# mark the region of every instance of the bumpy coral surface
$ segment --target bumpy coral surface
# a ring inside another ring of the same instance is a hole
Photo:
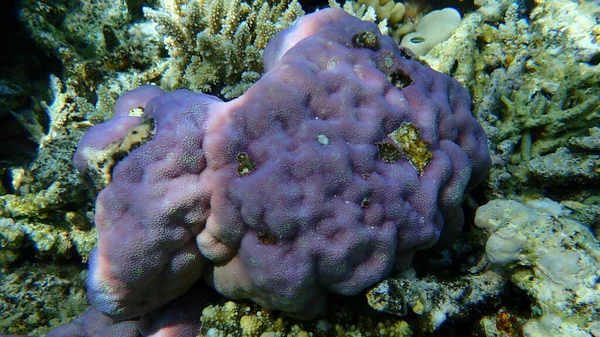
[[[482,180],[490,166],[485,134],[470,112],[470,95],[456,81],[417,62],[407,50],[399,49],[393,39],[381,35],[374,24],[358,20],[340,10],[328,9],[307,16],[273,38],[263,55],[267,73],[240,98],[229,102],[183,90],[164,94],[158,87],[146,86],[123,95],[117,103],[115,118],[88,130],[75,157],[75,165],[82,171],[90,170],[90,162],[100,165],[111,162],[104,153],[110,148],[120,156],[119,149],[132,138],[141,138],[133,150],[113,168],[111,182],[98,196],[95,221],[99,232],[99,244],[90,259],[89,298],[95,307],[112,318],[125,319],[154,311],[185,293],[202,277],[227,298],[250,298],[265,307],[312,316],[324,307],[327,292],[353,295],[387,276],[395,268],[407,267],[416,251],[451,240],[462,227],[463,215],[460,205],[464,192]],[[153,129],[150,141],[137,136],[144,124]],[[138,108],[144,109],[142,116],[128,113]]]

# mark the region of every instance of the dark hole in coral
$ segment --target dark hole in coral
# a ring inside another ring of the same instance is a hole
[[[390,79],[391,83],[397,88],[401,90],[412,84],[413,80],[410,76],[400,69],[399,69],[392,73],[390,77]]]
[[[102,169],[102,168],[106,167],[107,163],[107,160],[101,160],[100,162],[99,160],[98,167],[98,168]]]
[[[458,60],[454,60],[451,67],[450,68],[448,74],[451,76],[453,76],[456,72],[458,68],[459,62]]]
[[[86,86],[90,88],[95,88],[102,80],[104,76],[102,71],[101,66],[99,61],[92,61],[88,62],[83,62],[83,72],[82,77],[84,81]],[[78,76],[78,74],[72,73],[70,74],[68,73],[65,75],[69,77],[74,76]],[[79,71],[75,68],[70,70],[70,72],[74,72]]]
[[[366,49],[370,49],[375,51],[379,49],[379,43],[376,35],[369,31],[364,31],[354,35],[352,39],[352,44],[354,48]]]
[[[476,46],[479,51],[483,51],[486,46],[488,45],[488,41],[483,37],[483,34],[481,34],[476,38],[475,43]]]
[[[241,152],[237,154],[236,158],[239,164],[237,169],[238,173],[239,176],[243,176],[247,175],[253,171],[255,170],[256,166],[249,156],[246,152]]]
[[[132,19],[132,21],[137,21],[143,19],[143,12],[142,8],[145,6],[149,7],[154,8],[157,6],[157,1],[153,0],[127,0],[126,2],[128,10],[129,13]]]
[[[393,144],[382,142],[380,142],[376,144],[379,152],[379,157],[383,159],[386,163],[394,163],[400,156],[400,152]]]
[[[269,232],[259,232],[257,237],[260,243],[267,245],[272,245],[277,243],[276,237],[271,233]]]
[[[113,28],[109,25],[103,25],[102,30],[104,41],[106,51],[110,52],[114,51],[116,47],[120,46],[120,42]]]
[[[545,88],[543,88],[538,92],[542,95],[548,100],[551,100],[554,95],[554,94],[547,89]]]
[[[473,11],[479,8],[482,5],[476,5],[474,0],[429,0],[424,2],[431,8],[426,11],[428,12],[432,10],[439,9],[449,7],[453,7],[459,11],[464,16],[465,13]],[[404,3],[411,3],[418,2],[420,1],[410,1]]]
[[[415,56],[410,49],[407,48],[403,46],[399,46],[400,56],[406,59],[413,59]]]
[[[10,194],[14,193],[14,189],[12,183],[11,184],[12,179],[11,178],[10,171],[7,166],[6,168],[4,164],[4,162],[0,162],[0,194],[6,193],[10,193]]]
[[[518,0],[516,1],[519,7],[519,13],[528,19],[529,19],[531,12],[537,5],[535,0]]]
[[[568,90],[566,97],[562,104],[561,108],[564,110],[570,109],[582,103],[583,103],[583,97],[581,92],[579,88],[574,88]]]
[[[370,205],[370,199],[367,197],[365,197],[361,202],[361,207],[366,208],[368,208]]]
[[[298,1],[303,9],[306,13],[311,13],[318,9],[321,9],[329,7],[328,2],[327,0],[300,0]]]
[[[482,73],[490,74],[495,70],[499,68],[501,68],[504,66],[499,62],[489,62],[491,63],[486,63],[483,67]]]
[[[588,63],[590,65],[595,66],[599,64],[600,64],[600,52],[598,52],[594,54],[589,61],[585,62]]]
[[[30,139],[31,134],[24,128],[10,112],[19,115],[30,109],[35,116],[38,122],[47,131],[48,118],[46,112],[41,108],[39,101],[53,102],[48,87],[50,73],[58,74],[62,73],[62,64],[57,58],[42,50],[34,41],[30,33],[19,19],[24,6],[22,1],[0,1],[0,17],[7,33],[0,35],[0,42],[6,52],[0,53],[0,165],[4,161],[8,161],[12,164],[24,165],[35,156],[38,145]],[[32,5],[37,6],[34,1]]]
[[[35,156],[38,145],[30,139],[30,133],[11,115],[5,115],[0,118],[0,167],[4,167],[6,163],[7,168],[15,164],[19,164],[24,165]]]

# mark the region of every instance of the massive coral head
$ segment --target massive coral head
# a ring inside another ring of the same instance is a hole
[[[470,113],[470,95],[458,82],[425,66],[387,36],[382,36],[374,24],[356,19],[340,10],[326,9],[307,16],[274,37],[263,54],[267,73],[242,96],[230,102],[184,90],[164,93],[149,85],[124,95],[132,104],[118,104],[119,109],[138,105],[144,113],[136,117],[118,113],[114,119],[89,130],[76,153],[76,163],[83,170],[90,171],[90,154],[124,142],[134,128],[145,124],[147,133],[113,169],[109,185],[98,195],[95,221],[101,237],[90,263],[89,293],[92,304],[108,315],[122,319],[150,313],[185,293],[202,277],[226,297],[252,299],[263,306],[311,317],[325,307],[327,293],[354,295],[411,262],[415,252],[452,239],[463,226],[462,198],[464,193],[484,178],[491,166],[484,131]]]

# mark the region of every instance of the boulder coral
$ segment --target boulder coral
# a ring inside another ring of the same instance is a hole
[[[189,332],[189,326],[176,320],[193,297],[185,296],[202,277],[221,294],[233,299],[250,299],[267,308],[280,310],[309,318],[324,311],[328,293],[354,295],[397,270],[408,266],[417,251],[450,242],[461,229],[464,220],[461,204],[464,193],[483,180],[491,167],[484,131],[472,116],[470,95],[458,82],[421,64],[409,50],[398,47],[392,38],[381,35],[375,24],[361,21],[338,9],[325,9],[302,18],[295,25],[277,34],[269,43],[264,54],[265,75],[239,98],[225,103],[214,96],[182,90],[166,93],[156,86],[144,86],[124,94],[116,103],[114,119],[88,129],[74,157],[75,167],[96,177],[105,177],[108,184],[97,197],[95,221],[99,234],[98,246],[91,255],[88,294],[93,308],[117,321],[142,316],[139,330],[155,332],[167,328],[175,334],[179,323]]]

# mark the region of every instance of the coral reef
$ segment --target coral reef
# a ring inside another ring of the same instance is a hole
[[[329,7],[334,8],[343,9],[348,13],[362,20],[377,23],[382,34],[388,34],[391,36],[396,36],[392,34],[394,28],[404,16],[406,10],[404,4],[400,2],[397,3],[392,0],[387,1],[387,0],[380,1],[376,0],[370,1],[344,1],[343,6],[335,0],[328,0]]]
[[[85,262],[96,239],[91,225],[94,193],[90,193],[70,163],[83,132],[92,125],[109,119],[117,97],[124,91],[168,78],[172,59],[166,57],[161,33],[156,30],[156,23],[143,18],[141,4],[135,1],[107,0],[90,2],[81,0],[43,1],[27,1],[22,1],[21,18],[35,40],[43,50],[61,60],[64,74],[62,78],[50,75],[49,90],[52,94],[52,102],[35,99],[32,108],[12,113],[14,120],[30,133],[29,138],[38,144],[39,149],[34,159],[27,162],[2,163],[0,170],[3,179],[0,188],[0,217],[13,218],[21,227],[40,229],[51,237],[60,238],[62,249],[47,249],[34,254],[40,258],[54,260],[79,259]],[[221,23],[221,16],[228,18],[215,34],[208,37],[214,50],[227,51],[227,55],[212,55],[212,58],[203,57],[206,65],[210,59],[220,64],[236,64],[234,72],[251,74],[243,84],[240,78],[230,79],[240,85],[229,86],[231,93],[236,88],[238,94],[260,76],[259,69],[251,65],[261,65],[262,50],[271,36],[291,23],[302,11],[296,2],[255,3],[251,5],[238,2],[211,1],[210,13],[193,11],[179,14],[185,20],[192,21],[201,13],[206,22]],[[28,247],[46,247],[35,234],[36,230],[25,230],[25,239],[12,242],[10,250],[14,260]],[[254,43],[242,59],[232,50],[250,41]],[[211,81],[224,84],[226,72],[220,71],[211,74]],[[196,88],[208,88],[207,84],[192,80],[185,83]],[[145,9],[149,17],[164,17],[165,13]],[[170,8],[166,1],[146,3],[161,8]],[[239,31],[253,30],[249,35],[236,35],[237,26],[246,27]],[[204,25],[189,33],[195,34],[208,27]],[[236,15],[248,13],[246,21]],[[185,7],[180,0],[175,8]],[[215,64],[208,66],[217,69]]]
[[[597,79],[600,75],[597,58],[600,52],[598,16],[598,2],[548,1],[539,0],[532,4],[509,1],[478,1],[481,9],[466,15],[453,37],[436,47],[423,59],[437,70],[449,73],[473,93],[475,113],[489,136],[494,167],[489,182],[490,198],[501,196],[513,198],[524,195],[543,195],[562,200],[570,199],[579,202],[599,193],[597,175],[593,168],[598,162],[599,145],[591,140],[594,136],[594,127],[600,123],[600,103],[597,98],[600,93]]]
[[[13,219],[25,234],[22,246],[13,248],[17,250],[33,245],[37,251],[36,256],[59,260],[73,256],[73,247],[78,256],[85,261],[95,241],[91,232],[92,227],[87,215],[91,208],[83,206],[90,201],[85,188],[81,183],[78,174],[70,163],[75,150],[75,145],[84,133],[82,126],[90,123],[78,121],[84,116],[84,112],[77,103],[77,95],[72,91],[64,92],[61,80],[52,76],[52,86],[55,96],[54,104],[48,105],[41,101],[41,107],[49,113],[50,125],[45,134],[41,132],[44,128],[39,124],[39,120],[31,116],[22,122],[31,131],[31,135],[40,145],[36,159],[26,167],[10,167],[10,185],[8,189],[11,193],[0,194],[0,217]]]
[[[427,331],[440,334],[442,327],[450,321],[463,319],[470,315],[471,324],[475,326],[474,333],[485,336],[591,336],[600,331],[598,306],[600,299],[598,284],[600,277],[600,243],[587,226],[573,219],[574,214],[569,208],[548,199],[537,199],[522,203],[516,201],[497,199],[478,208],[475,219],[475,227],[468,230],[468,238],[464,237],[453,249],[465,250],[466,243],[472,247],[462,259],[467,262],[461,269],[460,274],[449,279],[430,275],[418,276],[412,269],[378,283],[366,293],[370,306],[379,311],[388,312],[407,320],[413,331]],[[415,316],[419,317],[416,322],[411,319]],[[444,268],[452,268],[443,262]]]
[[[101,238],[92,257],[89,287],[90,302],[103,312],[118,318],[128,318],[149,312],[184,294],[204,273],[216,290],[230,298],[249,298],[266,307],[314,317],[325,305],[327,291],[351,296],[388,275],[393,268],[409,265],[415,251],[452,240],[464,222],[460,205],[464,191],[481,181],[490,165],[484,133],[469,113],[470,97],[456,82],[407,57],[390,38],[381,36],[375,25],[357,20],[341,10],[328,9],[307,16],[269,41],[264,61],[267,74],[241,97],[227,104],[212,96],[181,90],[166,94],[154,86],[143,86],[118,98],[113,120],[92,127],[83,138],[73,162],[83,173],[90,168],[90,161],[134,132],[149,118],[155,125],[154,136],[129,154],[115,166],[111,183],[98,196],[95,221]],[[382,161],[379,143],[396,146],[398,155]],[[129,112],[140,107],[145,111],[141,116]]]
[[[425,1],[413,1],[397,2],[393,0],[346,0],[342,6],[335,0],[328,0],[330,8],[340,8],[360,19],[377,23],[382,33],[390,35],[400,44],[409,48],[418,55],[425,55],[434,46],[450,37],[461,21],[461,13],[454,7],[461,4],[461,0],[455,3],[444,1],[444,8],[433,7]]]
[[[32,108],[12,113],[16,121],[29,132],[29,139],[38,144],[38,150],[33,160],[26,162],[19,161],[3,162],[3,192],[0,196],[0,217],[13,219],[16,225],[25,235],[20,247],[10,248],[19,256],[23,256],[22,251],[34,246],[34,256],[39,260],[59,260],[72,259],[86,261],[95,242],[95,233],[92,226],[93,195],[88,192],[71,163],[76,146],[84,132],[93,123],[102,122],[109,117],[116,98],[121,91],[146,83],[157,76],[157,69],[149,68],[159,54],[158,41],[153,45],[147,33],[140,38],[142,24],[135,25],[128,31],[124,28],[131,18],[127,11],[125,2],[113,1],[60,1],[52,2],[22,1],[21,18],[41,48],[61,60],[64,72],[63,79],[51,75],[48,82],[52,100],[51,104],[34,97]],[[108,48],[104,42],[107,32],[108,26],[116,35],[116,39],[124,43]],[[113,62],[125,62],[118,67]],[[120,59],[127,54],[127,60]]]
[[[156,31],[152,29],[151,23],[138,21],[132,0],[111,0],[89,1],[80,0],[34,1],[25,0],[22,4],[21,19],[30,31],[33,38],[47,53],[54,55],[62,61],[65,85],[72,88],[79,98],[92,102],[101,99],[101,93],[95,94],[96,90],[112,91],[111,85],[118,83],[128,83],[127,79],[115,79],[115,74],[123,72],[128,74],[128,78],[145,77],[133,74],[147,71],[155,72],[154,65],[160,61],[162,53],[162,45]],[[113,100],[108,102],[100,112],[106,114],[114,102],[114,95]],[[100,89],[101,85],[109,88]]]
[[[411,328],[419,327],[419,331],[435,332],[448,320],[459,318],[480,307],[484,303],[494,302],[503,292],[505,282],[502,275],[496,271],[490,270],[457,278],[450,281],[441,280],[431,276],[424,278],[419,278],[413,270],[409,270],[393,278],[389,278],[379,283],[368,291],[366,295],[370,306],[376,310],[394,314],[402,317],[412,313],[419,315],[421,319],[418,324],[412,324]]]
[[[83,132],[92,125],[110,119],[116,98],[124,91],[149,83],[160,81],[169,63],[161,35],[156,29],[156,23],[143,18],[142,2],[133,0],[124,1],[116,0],[90,1],[82,0],[36,1],[24,0],[18,3],[21,21],[37,44],[54,61],[54,57],[62,63],[49,70],[61,77],[52,75],[42,81],[50,84],[45,87],[40,85],[24,90],[8,79],[2,78],[0,105],[10,111],[1,111],[4,137],[12,129],[29,131],[29,136],[20,136],[38,147],[32,153],[14,152],[14,148],[24,149],[20,142],[9,148],[3,142],[0,164],[0,267],[14,267],[28,262],[44,262],[64,263],[69,260],[78,263],[86,263],[91,250],[95,245],[97,233],[92,226],[94,191],[85,185],[70,162]],[[253,33],[272,36],[274,27],[263,20],[270,20],[269,15],[284,12],[287,5],[273,2],[272,6],[263,8],[262,15],[255,17]],[[31,325],[22,325],[12,332],[28,333],[35,330]],[[10,71],[36,71],[40,67],[28,64],[26,68],[13,67]],[[23,104],[23,95],[31,92],[31,105]],[[219,15],[209,20],[217,22],[225,12],[218,10],[211,15]],[[158,1],[145,1],[145,6],[162,7]],[[282,21],[277,21],[276,31],[286,28]],[[16,307],[6,307],[7,313],[16,314]],[[7,275],[18,272],[12,268],[4,270]],[[260,49],[256,61],[246,58],[247,62],[260,62]],[[29,312],[33,315],[41,310],[30,307]],[[239,70],[243,71],[247,64],[239,64]],[[39,326],[47,326],[47,321],[39,321]]]
[[[598,289],[600,276],[599,243],[589,228],[570,218],[570,211],[559,204],[548,199],[531,200],[524,204],[509,200],[494,200],[478,209],[475,224],[490,234],[486,244],[485,260],[491,269],[504,271],[511,283],[525,291],[532,301],[531,317],[523,320],[523,336],[589,336],[597,334],[600,330],[600,293]]]
[[[472,92],[475,116],[488,134],[494,166],[482,198],[480,189],[466,198],[467,209],[499,197],[519,200],[492,201],[479,210],[475,227],[467,211],[466,230],[448,250],[419,256],[412,269],[376,284],[367,292],[370,305],[384,313],[363,313],[339,305],[337,296],[327,318],[301,322],[281,313],[239,300],[226,303],[205,288],[196,289],[133,324],[144,335],[155,333],[162,326],[186,320],[206,336],[416,336],[471,334],[481,336],[600,336],[596,279],[600,209],[598,178],[599,145],[598,88],[600,49],[599,2],[567,0],[475,0],[476,8],[468,1],[411,2],[361,0],[345,2],[343,9],[378,25],[380,31],[398,40],[415,29],[422,16],[440,5],[457,7],[464,17],[455,33],[420,59],[435,69],[451,75]],[[292,20],[279,20],[274,13],[300,16],[300,8],[295,1],[196,1],[192,7],[182,0],[68,0],[46,1],[21,0],[18,4],[22,22],[42,50],[30,55],[31,51],[6,43],[0,82],[0,109],[2,141],[0,157],[0,333],[38,335],[74,319],[85,310],[84,267],[98,235],[92,226],[94,193],[111,183],[113,169],[126,154],[150,140],[157,130],[149,119],[111,148],[98,152],[86,170],[93,184],[87,186],[71,165],[71,158],[83,133],[92,125],[110,120],[117,97],[126,91],[152,82],[170,89],[182,87],[206,90],[223,98],[237,97],[262,75],[261,50],[255,48],[257,36],[269,37],[291,24]],[[411,124],[404,124],[376,146],[383,161],[413,159],[410,170],[428,162],[429,148],[414,138]],[[98,336],[137,335],[130,321],[122,324],[92,309],[71,323],[53,331],[53,336],[84,332]],[[241,179],[250,177],[263,166],[248,150],[236,155],[235,170]],[[174,44],[178,33],[202,35],[203,46],[192,36],[184,48]],[[356,39],[357,46],[374,49],[372,35],[363,35]],[[208,65],[210,76],[197,76],[191,66],[192,56],[196,65]],[[315,140],[327,148],[335,141],[323,132]],[[399,139],[411,140],[418,151],[408,154]],[[345,300],[353,308],[365,301],[362,294]],[[251,47],[232,51],[243,38],[255,44]],[[266,31],[247,34],[240,27],[253,25]],[[22,42],[29,37],[11,29],[11,37]],[[190,23],[201,13],[202,31]],[[361,198],[356,202],[372,208],[371,198]],[[274,236],[262,235],[264,244],[276,242]],[[231,58],[237,69],[227,68],[225,58]],[[263,23],[246,20],[243,16],[264,19]],[[178,17],[187,27],[164,16]],[[396,76],[397,85],[404,86],[401,76]],[[556,203],[541,198],[550,196]]]
[[[356,11],[363,5],[374,8],[378,21],[386,21],[387,25],[391,27],[397,26],[403,18],[406,12],[406,6],[401,2],[397,2],[393,0],[359,0],[355,2],[353,0],[351,3],[354,10]]]

